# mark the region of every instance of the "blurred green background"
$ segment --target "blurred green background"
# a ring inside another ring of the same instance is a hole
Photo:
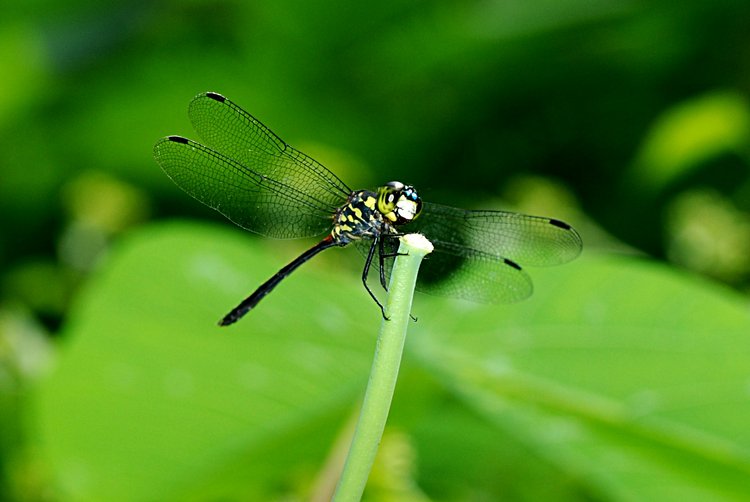
[[[219,331],[214,322],[251,290],[311,243],[256,238],[195,201],[174,186],[150,157],[155,140],[170,133],[194,137],[185,111],[192,96],[211,89],[233,99],[295,147],[319,160],[355,189],[396,179],[416,185],[424,199],[462,207],[503,208],[556,217],[572,223],[584,237],[584,255],[565,267],[532,271],[537,293],[522,305],[480,306],[449,299],[419,296],[389,426],[366,495],[369,500],[744,500],[750,486],[750,122],[750,5],[745,0],[621,2],[570,0],[427,2],[388,0],[377,3],[260,1],[57,2],[35,0],[4,5],[0,37],[0,500],[327,500],[365,384],[380,316],[361,287],[357,252],[332,250],[304,267],[236,327]]]

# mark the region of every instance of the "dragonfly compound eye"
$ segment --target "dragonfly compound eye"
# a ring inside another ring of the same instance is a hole
[[[395,205],[394,213],[396,214],[396,224],[404,224],[417,218],[422,210],[422,202],[415,189],[411,186],[405,186],[399,193]]]
[[[377,208],[389,222],[395,225],[401,225],[409,222],[415,219],[421,211],[422,203],[414,188],[397,181],[393,181],[386,184],[378,189]]]

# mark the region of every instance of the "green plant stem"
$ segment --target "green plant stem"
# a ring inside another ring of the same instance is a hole
[[[378,338],[372,367],[359,418],[342,474],[333,498],[337,502],[347,502],[360,500],[370,473],[385,426],[396,383],[410,316],[413,294],[419,267],[424,256],[433,250],[431,243],[421,235],[411,233],[401,238],[399,251],[402,255],[397,257],[392,270],[389,291],[385,304],[385,310],[389,320],[383,320]]]

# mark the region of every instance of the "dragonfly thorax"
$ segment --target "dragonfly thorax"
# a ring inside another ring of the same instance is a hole
[[[377,192],[377,210],[389,221],[395,225],[403,225],[417,218],[421,212],[422,208],[422,202],[414,187],[397,181],[392,181],[379,188]]]
[[[346,204],[339,209],[334,216],[334,226],[332,232],[332,236],[340,245],[344,245],[354,240],[365,238],[373,238],[383,233],[396,233],[392,223],[385,219],[383,214],[378,208],[377,193],[367,190],[360,190],[352,193],[349,197]]]

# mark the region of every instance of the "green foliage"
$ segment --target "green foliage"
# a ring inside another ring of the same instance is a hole
[[[554,495],[554,499],[742,499],[750,471],[750,407],[745,396],[749,319],[744,301],[734,293],[633,258],[590,255],[567,267],[533,271],[538,291],[532,299],[510,307],[484,306],[418,295],[413,312],[420,318],[410,327],[403,379],[398,388],[390,428],[405,438],[418,485],[428,497],[438,500],[497,499],[509,494],[522,500]],[[56,371],[42,384],[35,406],[35,443],[66,500],[203,499],[279,499],[290,493],[307,498],[337,433],[346,423],[364,388],[379,315],[354,274],[341,270],[336,248],[315,267],[305,267],[237,325],[227,329],[214,324],[223,313],[279,266],[279,257],[295,251],[272,252],[235,232],[187,224],[150,227],[124,240],[85,291],[71,317]]]
[[[742,480],[748,476],[747,399],[747,292],[750,287],[750,111],[749,4],[746,0],[618,2],[563,0],[450,2],[236,1],[97,2],[34,0],[5,3],[0,24],[0,439],[0,499],[293,499],[326,492],[370,365],[379,314],[342,257],[356,253],[331,250],[299,271],[243,322],[227,331],[214,327],[218,318],[305,246],[301,243],[257,242],[224,224],[222,231],[192,224],[168,227],[147,220],[218,217],[175,188],[150,157],[153,143],[164,134],[193,135],[184,110],[192,96],[206,90],[222,92],[255,114],[291,144],[320,161],[356,189],[395,179],[415,184],[427,200],[465,207],[508,208],[501,197],[527,212],[562,218],[580,230],[586,247],[581,260],[557,269],[534,271],[536,294],[519,305],[487,307],[419,296],[386,436],[366,493],[373,500],[553,500],[742,498]],[[611,249],[632,249],[648,259],[607,255]],[[42,380],[50,352],[58,367]]]
[[[691,100],[670,110],[656,122],[646,138],[634,167],[636,171],[633,175],[643,183],[645,189],[663,191],[665,186],[685,176],[704,162],[723,154],[734,153],[741,155],[750,154],[750,105],[744,95],[738,93],[720,92]]]

